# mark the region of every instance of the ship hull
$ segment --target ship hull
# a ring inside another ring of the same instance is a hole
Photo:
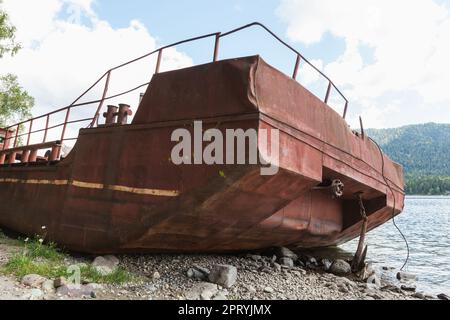
[[[94,254],[154,252],[205,253],[247,251],[279,246],[307,248],[337,245],[359,236],[362,221],[356,195],[362,192],[369,221],[369,230],[377,227],[401,212],[404,204],[402,168],[383,155],[373,142],[352,132],[338,114],[294,81],[268,65],[259,56],[221,62],[155,75],[131,125],[107,126],[81,130],[74,148],[67,158],[52,165],[5,165],[0,167],[0,226],[28,235],[45,234],[47,240],[56,242],[66,249]],[[170,154],[176,144],[171,138],[174,131],[181,128],[188,130],[195,137],[194,121],[202,121],[204,131],[213,128],[225,133],[229,129],[255,130],[261,137],[263,132],[279,131],[280,154],[277,174],[270,176],[261,175],[262,164],[231,165],[174,164]],[[336,198],[328,189],[319,187],[325,180],[341,180],[345,186],[344,197]]]

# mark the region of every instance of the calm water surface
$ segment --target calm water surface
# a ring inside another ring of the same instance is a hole
[[[419,290],[434,293],[450,293],[450,197],[407,197],[405,211],[395,219],[408,240],[410,248],[410,259],[406,271],[417,274],[419,278],[418,284]],[[402,266],[407,254],[406,246],[400,234],[390,221],[367,235],[367,242],[369,246],[368,259],[378,266],[386,266],[398,268]],[[354,252],[357,245],[357,240],[355,240],[340,247],[348,252]]]

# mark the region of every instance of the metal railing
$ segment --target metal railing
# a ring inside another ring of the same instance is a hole
[[[157,54],[157,59],[154,74],[160,73],[160,71],[164,50],[183,44],[214,37],[213,63],[219,60],[219,49],[221,39],[249,28],[256,27],[260,27],[285,47],[295,54],[295,63],[292,77],[295,81],[298,75],[300,66],[303,61],[311,67],[328,82],[327,90],[323,102],[328,104],[332,88],[342,97],[345,102],[343,117],[345,119],[347,114],[348,104],[348,100],[328,76],[327,76],[315,66],[299,52],[284,41],[268,28],[259,22],[249,24],[225,33],[217,32],[183,40],[160,48],[151,52],[110,69],[106,72],[84,92],[68,106],[51,112],[13,125],[5,128],[7,132],[12,132],[11,137],[6,137],[1,151],[17,148],[20,140],[26,136],[26,146],[30,145],[32,134],[43,133],[43,137],[41,145],[46,145],[49,130],[61,128],[61,134],[59,138],[59,143],[63,143],[70,140],[76,140],[78,137],[66,137],[67,127],[74,124],[81,123],[89,123],[87,128],[92,128],[98,125],[100,114],[105,102],[111,99],[119,97],[137,90],[150,84],[149,82],[140,85],[134,88],[108,97],[109,85],[114,71],[118,70],[143,59]],[[70,120],[71,113],[74,109],[93,104],[98,104],[96,111],[93,117]],[[84,97],[103,80],[105,81],[101,98],[97,100],[81,103],[80,100]],[[59,113],[64,113],[64,121],[56,124],[51,125],[51,117]],[[33,125],[39,119],[45,119],[45,126],[43,129],[33,130]],[[27,127],[28,131],[24,133],[20,133],[22,127]],[[10,143],[13,139],[13,144],[7,148]]]

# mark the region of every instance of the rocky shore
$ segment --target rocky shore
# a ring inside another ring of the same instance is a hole
[[[82,280],[79,286],[63,277],[51,279],[35,274],[28,274],[20,279],[11,275],[0,275],[0,299],[20,299],[43,300],[73,299],[140,300],[306,300],[402,300],[449,299],[446,295],[434,296],[415,291],[415,276],[401,273],[397,275],[400,280],[388,281],[369,265],[358,275],[351,274],[351,268],[347,261],[339,260],[333,261],[293,252],[285,248],[277,248],[268,252],[253,254],[231,255],[135,255],[96,257],[74,257],[66,258],[68,266],[91,266],[100,273],[106,275],[119,267],[133,275],[133,281],[123,284],[97,284]],[[13,245],[0,243],[0,266],[8,261],[8,257],[19,249]]]

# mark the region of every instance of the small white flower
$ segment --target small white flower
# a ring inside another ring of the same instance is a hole
[[[29,238],[26,238],[24,241],[24,242],[28,242],[29,240]]]
[[[44,240],[43,239],[39,239],[39,243],[41,243],[42,244]]]
[[[45,226],[42,226],[41,229],[44,230],[48,227]]]

